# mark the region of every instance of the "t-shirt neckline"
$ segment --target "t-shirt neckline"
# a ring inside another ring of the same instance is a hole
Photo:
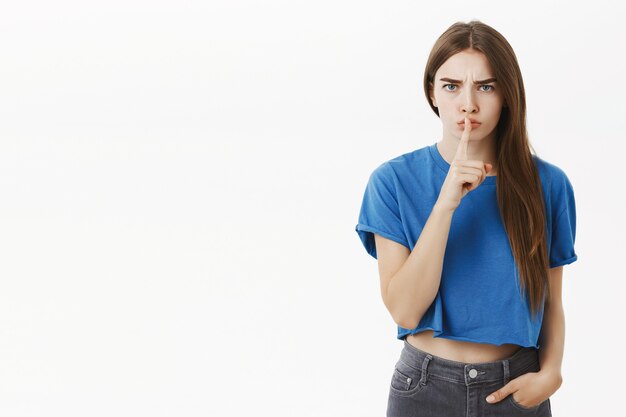
[[[430,154],[434,161],[442,170],[446,175],[450,168],[450,164],[443,158],[439,151],[437,147],[437,143],[433,143],[429,148]],[[496,184],[497,176],[486,176],[482,184]]]

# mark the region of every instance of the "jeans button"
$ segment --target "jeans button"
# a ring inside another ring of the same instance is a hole
[[[478,373],[476,369],[471,369],[469,372],[469,374],[470,378],[474,378],[476,377]]]

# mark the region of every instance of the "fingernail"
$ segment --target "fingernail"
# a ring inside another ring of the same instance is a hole
[[[493,402],[495,399],[496,398],[492,395],[488,396],[486,400],[489,402]]]

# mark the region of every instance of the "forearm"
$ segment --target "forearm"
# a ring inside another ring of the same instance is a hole
[[[435,205],[411,253],[401,268],[395,273],[388,286],[387,291],[388,304],[396,322],[402,327],[410,329],[416,327],[420,320],[435,298],[440,285],[444,255],[454,210],[443,209]]]
[[[542,326],[540,333],[540,342],[539,355],[540,369],[542,373],[549,373],[562,380],[561,367],[564,350],[565,332],[565,320],[563,306],[559,304],[551,306],[546,304]]]

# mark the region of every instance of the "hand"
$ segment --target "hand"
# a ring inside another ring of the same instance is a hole
[[[467,158],[470,134],[471,132],[471,123],[468,118],[465,118],[465,127],[460,141],[457,147],[456,154],[451,164],[445,180],[436,203],[440,206],[453,210],[460,204],[460,200],[469,192],[477,188],[483,182],[486,177],[486,173],[491,171],[493,166],[480,160],[468,160]]]
[[[540,404],[551,396],[555,392],[557,391],[561,384],[561,378],[553,373],[543,372],[528,372],[510,381],[504,386],[498,390],[487,396],[487,402],[492,403],[496,403],[504,399],[509,395],[513,395],[513,399],[523,407],[532,408]],[[492,394],[494,398],[493,402],[488,400]]]

